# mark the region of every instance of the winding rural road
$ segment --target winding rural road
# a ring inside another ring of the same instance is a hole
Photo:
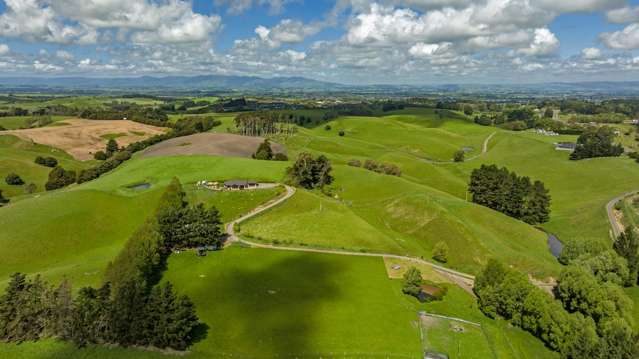
[[[283,196],[257,207],[245,215],[231,222],[226,225],[226,231],[228,235],[227,241],[227,245],[235,242],[244,244],[251,247],[277,250],[331,254],[368,257],[393,258],[426,265],[431,267],[440,274],[444,276],[456,284],[469,293],[474,296],[473,289],[474,281],[475,277],[469,274],[453,270],[419,258],[392,254],[380,253],[369,253],[341,250],[309,248],[278,246],[270,244],[257,243],[240,238],[235,232],[235,226],[276,206],[284,202],[290,198],[296,193],[296,188],[285,185],[286,192]]]
[[[614,207],[616,203],[622,200],[626,197],[639,193],[639,189],[634,191],[628,192],[617,197],[616,197],[607,203],[606,208],[607,213],[610,224],[612,229],[613,239],[616,239],[621,234],[622,230],[616,220],[614,213]]]

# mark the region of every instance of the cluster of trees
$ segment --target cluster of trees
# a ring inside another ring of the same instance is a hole
[[[403,274],[403,280],[402,293],[413,296],[418,298],[421,292],[421,286],[423,283],[422,275],[420,271],[415,267],[411,267]]]
[[[146,124],[158,126],[166,126],[168,120],[168,116],[161,109],[129,103],[113,103],[105,107],[94,107],[85,109],[80,113],[80,117],[93,120],[121,120],[125,119]]]
[[[499,168],[494,165],[483,165],[478,169],[473,170],[469,186],[469,191],[472,195],[473,202],[493,209],[530,224],[536,224],[548,222],[550,213],[550,194],[541,181],[532,182],[528,177],[521,177],[505,168]]]
[[[4,293],[0,298],[0,340],[12,342],[34,341],[46,338],[55,338],[72,342],[79,346],[90,344],[109,344],[150,346],[183,350],[188,346],[193,330],[199,323],[192,302],[185,296],[177,296],[169,283],[154,287],[146,295],[143,288],[134,286],[132,282],[115,290],[108,283],[98,289],[88,287],[81,289],[74,299],[71,289],[71,285],[66,281],[55,287],[38,277],[30,281],[24,274],[14,273]]]
[[[368,170],[383,174],[391,175],[396,176],[401,176],[401,169],[396,165],[388,163],[384,163],[378,162],[374,160],[369,159],[365,160],[363,164],[360,160],[355,159],[349,161],[348,165],[355,167],[362,167]]]
[[[29,110],[18,107],[13,107],[6,111],[4,111],[0,112],[0,117],[5,117],[24,116],[28,116],[29,114]]]
[[[48,175],[48,180],[45,184],[45,188],[47,191],[59,189],[67,186],[76,182],[77,178],[76,172],[71,170],[66,170],[60,166],[56,166]]]
[[[191,248],[203,246],[207,246],[220,247],[223,239],[223,234],[220,228],[221,224],[220,214],[215,207],[206,208],[201,204],[194,206],[190,206],[186,200],[186,195],[182,189],[180,182],[175,177],[162,200],[156,215],[158,224],[158,229],[163,238],[163,244],[167,250],[174,248]]]
[[[90,168],[84,169],[80,171],[77,177],[77,183],[83,183],[98,178],[103,174],[108,172],[116,168],[124,162],[128,160],[132,157],[132,152],[125,150],[121,150],[114,153],[110,156],[104,155],[104,157],[100,156],[95,157],[96,159],[107,158],[103,162],[96,166]],[[98,154],[102,151],[100,151],[96,154]]]
[[[623,154],[624,150],[622,145],[614,143],[615,134],[613,129],[604,125],[603,127],[591,128],[586,129],[579,137],[577,141],[577,145],[570,157],[571,160],[578,160],[587,158],[602,157],[616,157]]]
[[[240,114],[234,119],[235,125],[239,134],[250,136],[264,136],[280,134],[289,135],[296,133],[296,128],[292,119],[280,112],[272,111],[258,111],[256,112],[249,112]]]
[[[37,116],[33,116],[25,121],[24,126],[21,127],[23,128],[34,128],[43,127],[52,123],[53,123],[52,117],[49,115],[35,115]]]
[[[325,156],[321,155],[319,157],[315,158],[309,153],[304,152],[299,154],[297,159],[293,166],[287,169],[287,173],[290,180],[295,185],[308,189],[322,188],[327,185],[329,185],[333,182],[333,178],[331,174],[332,168],[330,161]]]
[[[288,157],[283,153],[274,153],[269,140],[265,139],[258,147],[256,151],[252,156],[252,158],[260,160],[288,161]]]
[[[560,353],[563,358],[612,358],[625,359],[636,358],[639,353],[637,345],[637,337],[633,330],[632,303],[621,288],[612,283],[598,280],[589,268],[577,265],[569,265],[560,276],[555,291],[558,301],[547,293],[531,284],[525,274],[509,268],[492,259],[485,268],[476,278],[474,290],[477,295],[480,308],[486,315],[493,318],[500,316],[538,337],[550,348]]]
[[[52,168],[57,166],[58,165],[58,161],[53,157],[47,157],[37,156],[34,161],[35,163],[46,167],[50,167]]]

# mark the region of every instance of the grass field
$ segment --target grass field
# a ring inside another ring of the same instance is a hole
[[[79,170],[91,166],[93,162],[81,162],[74,159],[69,155],[63,151],[55,148],[22,140],[14,136],[4,135],[0,135],[0,189],[5,197],[11,197],[25,194],[23,186],[8,186],[4,180],[7,174],[14,172],[18,174],[26,183],[34,183],[37,187],[37,191],[44,191],[44,185],[47,181],[51,168],[35,164],[34,161],[37,156],[56,158],[61,166],[69,170]]]
[[[90,190],[62,190],[39,197],[35,196],[0,208],[0,248],[0,287],[4,287],[10,274],[18,271],[30,274],[39,273],[49,279],[59,280],[63,277],[70,279],[76,289],[83,285],[99,283],[108,262],[118,253],[122,245],[139,225],[150,215],[159,196],[160,191],[149,191],[137,197],[130,197]]]
[[[13,117],[0,117],[0,126],[8,130],[20,129],[26,126],[26,122],[32,118],[31,116],[15,116]],[[72,118],[71,116],[51,116],[53,123],[48,126],[58,125],[60,121],[67,119]]]
[[[489,257],[495,257],[540,277],[557,274],[559,266],[548,250],[545,235],[532,227],[496,212],[464,201],[453,196],[413,182],[392,176],[379,175],[366,170],[344,166],[335,166],[336,188],[337,199],[310,192],[300,191],[290,200],[276,208],[243,224],[241,230],[242,235],[272,242],[276,241],[293,244],[420,256],[430,259],[434,245],[440,241],[446,242],[450,249],[448,266],[472,273],[477,272]]]

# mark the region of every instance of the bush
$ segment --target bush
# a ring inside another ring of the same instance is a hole
[[[108,158],[107,154],[103,151],[99,150],[101,151],[97,151],[94,155],[94,159],[96,160],[103,161],[107,159]]]
[[[48,157],[44,158],[44,157],[39,156],[35,158],[35,163],[44,166],[53,168],[58,165],[58,161],[54,158],[52,157]]]
[[[339,136],[341,137],[345,136],[345,132],[344,130],[340,130],[339,132]]]
[[[459,150],[455,152],[454,157],[454,162],[463,162],[465,158],[465,151],[463,150]]]
[[[252,156],[254,159],[261,160],[271,160],[273,157],[273,151],[270,145],[269,139],[265,139],[264,142],[259,145],[256,151]]]
[[[355,167],[361,167],[362,165],[361,161],[356,159],[352,159],[354,160],[349,160],[347,164],[350,166]]]
[[[422,278],[421,273],[418,269],[414,267],[410,267],[406,272],[403,277],[403,283],[402,292],[415,297],[418,298],[421,292],[421,285],[423,282]]]
[[[274,161],[288,161],[288,156],[286,154],[282,153],[276,153],[273,158]]]
[[[0,206],[1,206],[9,202],[9,199],[7,199],[3,196],[2,191],[1,189],[0,192]]]
[[[45,189],[48,191],[57,189],[65,187],[71,184],[76,182],[76,175],[75,171],[68,171],[57,165],[49,174],[48,182],[45,185]]]
[[[24,189],[25,193],[30,194],[34,193],[37,191],[37,187],[35,183],[30,183],[26,185],[25,184]]]
[[[326,131],[330,131],[332,128],[331,126],[327,124],[324,128]]]
[[[434,259],[439,262],[444,263],[448,262],[448,257],[449,249],[446,243],[442,241],[439,241],[435,246],[433,250],[433,259]]]
[[[295,163],[287,169],[287,174],[289,178],[294,184],[307,189],[323,188],[325,185],[329,185],[333,182],[333,178],[331,174],[332,168],[330,161],[325,156],[321,155],[315,159],[314,159],[310,153],[300,153]]]
[[[6,176],[5,181],[8,185],[23,185],[24,183],[24,181],[15,173],[10,173]]]

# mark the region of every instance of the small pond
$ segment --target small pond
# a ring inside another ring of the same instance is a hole
[[[548,245],[551,252],[554,257],[558,258],[560,255],[564,247],[564,244],[554,235],[549,233],[547,234],[548,238]]]
[[[152,186],[150,185],[152,184],[144,182],[146,183],[139,183],[127,186],[126,188],[134,190],[143,190],[148,189]]]

